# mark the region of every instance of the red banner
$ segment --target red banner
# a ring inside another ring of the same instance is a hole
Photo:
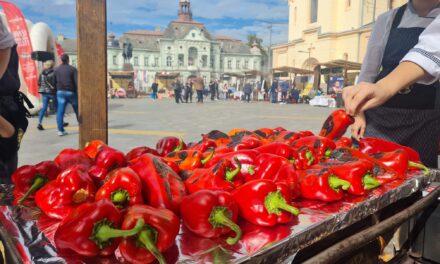
[[[57,42],[55,40],[56,56],[56,60],[58,65],[62,63],[61,59],[61,55],[64,54],[64,50],[62,46]]]
[[[39,97],[38,90],[38,75],[37,68],[35,62],[31,59],[32,47],[31,41],[26,22],[20,10],[12,3],[0,0],[0,5],[2,5],[9,27],[10,31],[13,35],[17,44],[17,51],[19,56],[20,66],[24,80],[28,88],[28,92],[34,96]]]

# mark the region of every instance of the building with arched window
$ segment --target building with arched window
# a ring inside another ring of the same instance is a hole
[[[120,71],[124,68],[123,44],[127,42],[131,43],[133,48],[132,52],[133,56],[129,62],[133,65],[135,80],[135,86],[139,89],[148,90],[156,76],[163,74],[167,76],[176,76],[183,81],[190,77],[198,75],[207,80],[229,78],[230,82],[235,82],[235,76],[244,75],[245,68],[243,62],[247,60],[247,65],[251,66],[249,70],[261,71],[263,61],[263,57],[260,50],[255,47],[250,47],[242,41],[226,36],[216,36],[211,34],[203,24],[192,19],[191,4],[189,0],[179,0],[179,9],[177,19],[169,23],[165,30],[158,28],[154,31],[142,30],[134,30],[126,32],[118,38],[113,34],[108,35],[107,51],[108,57],[108,71]],[[74,61],[76,58],[76,40],[60,38],[60,43]]]

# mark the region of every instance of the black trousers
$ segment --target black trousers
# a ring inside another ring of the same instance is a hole
[[[196,90],[197,94],[197,102],[199,102],[203,103],[203,90]]]
[[[250,102],[250,95],[252,94],[248,93],[245,93],[245,97],[244,98],[246,102]]]

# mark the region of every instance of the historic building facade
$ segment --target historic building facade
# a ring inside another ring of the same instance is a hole
[[[334,60],[343,60],[362,63],[372,28],[372,26],[378,15],[404,4],[407,0],[319,0],[289,0],[289,30],[288,43],[277,45],[272,47],[273,57],[272,63],[274,68],[287,66],[312,70],[315,65],[319,63],[323,63]]]
[[[189,77],[200,75],[208,82],[212,79],[224,79],[234,83],[237,76],[242,76],[247,72],[253,71],[257,72],[261,71],[263,59],[261,51],[256,45],[250,47],[244,42],[225,36],[217,36],[210,34],[206,27],[201,23],[193,21],[190,0],[179,0],[179,9],[177,19],[170,22],[166,29],[162,31],[159,27],[155,31],[137,30],[125,32],[119,39],[112,33],[108,34],[107,63],[109,72],[122,71],[124,66],[123,49],[124,43],[131,43],[132,49],[132,55],[130,62],[133,67],[135,85],[138,89],[147,90],[155,78],[162,79],[178,78],[184,81]],[[66,39],[60,36],[58,40],[64,48],[66,53],[70,54],[72,64],[76,64],[76,40]],[[168,83],[160,81],[160,85],[170,88]]]

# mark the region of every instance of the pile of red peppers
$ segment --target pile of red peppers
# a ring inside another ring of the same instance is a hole
[[[216,130],[202,135],[200,142],[186,143],[181,138],[169,137],[160,139],[154,148],[139,146],[125,154],[97,140],[88,143],[83,150],[67,149],[61,151],[54,160],[20,167],[13,175],[15,203],[39,207],[44,215],[62,221],[55,234],[55,244],[60,253],[77,254],[85,257],[110,256],[118,250],[126,263],[166,263],[164,253],[172,247],[182,225],[189,232],[204,239],[219,239],[232,246],[242,239],[243,233],[240,223],[251,224],[264,228],[279,226],[290,222],[301,213],[301,209],[292,206],[295,199],[311,199],[326,202],[338,201],[353,195],[364,196],[372,190],[395,180],[404,180],[409,170],[430,171],[420,162],[418,153],[410,148],[380,139],[365,138],[360,141],[358,148],[353,147],[351,140],[343,136],[354,120],[342,110],[336,110],[328,118],[318,136],[309,131],[294,132],[281,128],[261,128],[257,130],[234,129],[226,133]]]

